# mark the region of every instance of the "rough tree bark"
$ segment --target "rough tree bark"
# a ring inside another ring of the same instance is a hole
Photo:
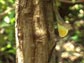
[[[16,62],[19,63],[55,63],[55,58],[52,51],[54,51],[55,41],[54,27],[53,20],[54,22],[53,13],[53,8],[52,6],[53,0],[17,0],[16,3],[17,4],[16,9],[16,26],[15,24],[16,32],[16,50],[17,48],[16,53],[16,60],[17,58]]]

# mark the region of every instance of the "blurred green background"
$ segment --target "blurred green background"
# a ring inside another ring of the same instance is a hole
[[[67,63],[73,63],[75,62],[80,63],[84,63],[84,5],[80,3],[81,4],[73,4],[65,3],[61,2],[59,7],[59,11],[62,17],[65,21],[65,22],[69,21],[73,28],[70,32],[64,39],[67,40],[63,43],[62,48],[63,46],[63,52],[61,53],[61,57],[62,57],[64,62]],[[15,63],[16,59],[15,58],[15,51],[16,53],[15,46],[15,28],[14,30],[15,26],[15,9],[14,11],[15,7],[15,0],[0,0],[0,63]],[[60,44],[57,44],[56,49],[59,50]],[[57,26],[56,24],[55,26]]]
[[[14,30],[15,24],[14,26],[15,22],[15,13],[14,6],[15,0],[0,0],[0,63],[15,63],[16,59],[15,61],[15,28]]]

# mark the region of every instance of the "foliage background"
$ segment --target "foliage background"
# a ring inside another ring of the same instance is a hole
[[[59,8],[59,12],[61,16],[64,20],[65,22],[69,22],[71,24],[72,28],[71,32],[70,30],[69,33],[66,37],[62,38],[62,41],[61,38],[56,47],[56,49],[58,52],[58,53],[62,54],[60,56],[62,57],[59,59],[63,59],[60,61],[63,63],[76,63],[74,62],[79,63],[84,63],[84,41],[83,43],[84,39],[84,2],[78,3],[77,4],[71,3],[66,3],[67,0],[62,0],[66,2],[61,2]],[[55,26],[56,30],[57,30],[56,26],[58,25]],[[80,1],[82,0],[78,0]],[[57,35],[57,32],[56,33]]]
[[[15,15],[14,6],[15,0],[0,0],[0,63],[15,63],[15,34],[14,27],[15,19]]]
[[[64,38],[63,38],[65,41],[62,46],[63,48],[63,52],[61,52],[61,57],[65,63],[72,63],[76,62],[80,63],[84,63],[84,48],[83,50],[84,46],[84,5],[82,4],[70,4],[61,2],[59,9],[59,11],[62,17],[65,21],[65,22],[69,21],[73,28],[68,35]],[[15,28],[14,30],[15,26],[15,12],[14,8],[15,0],[0,0],[0,63],[15,63]],[[60,44],[58,43],[56,47],[56,51],[57,49],[58,51],[62,49],[60,49]],[[55,27],[57,26],[56,24]]]

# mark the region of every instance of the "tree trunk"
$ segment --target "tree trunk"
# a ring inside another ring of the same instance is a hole
[[[17,0],[16,3],[17,4],[16,9],[16,26],[15,24],[16,28],[16,50],[17,48],[16,53],[16,60],[17,58],[16,62],[19,63],[54,63],[56,62],[52,60],[55,60],[55,56],[54,59],[50,59],[54,56],[52,51],[54,51],[55,41],[54,27],[53,20],[54,22],[53,15],[53,10],[52,3],[53,5],[53,0]]]

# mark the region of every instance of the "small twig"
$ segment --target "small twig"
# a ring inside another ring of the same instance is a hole
[[[4,16],[8,14],[8,12],[9,12],[15,9],[15,6],[11,7],[3,12],[1,13],[0,14],[0,22],[1,20]]]

